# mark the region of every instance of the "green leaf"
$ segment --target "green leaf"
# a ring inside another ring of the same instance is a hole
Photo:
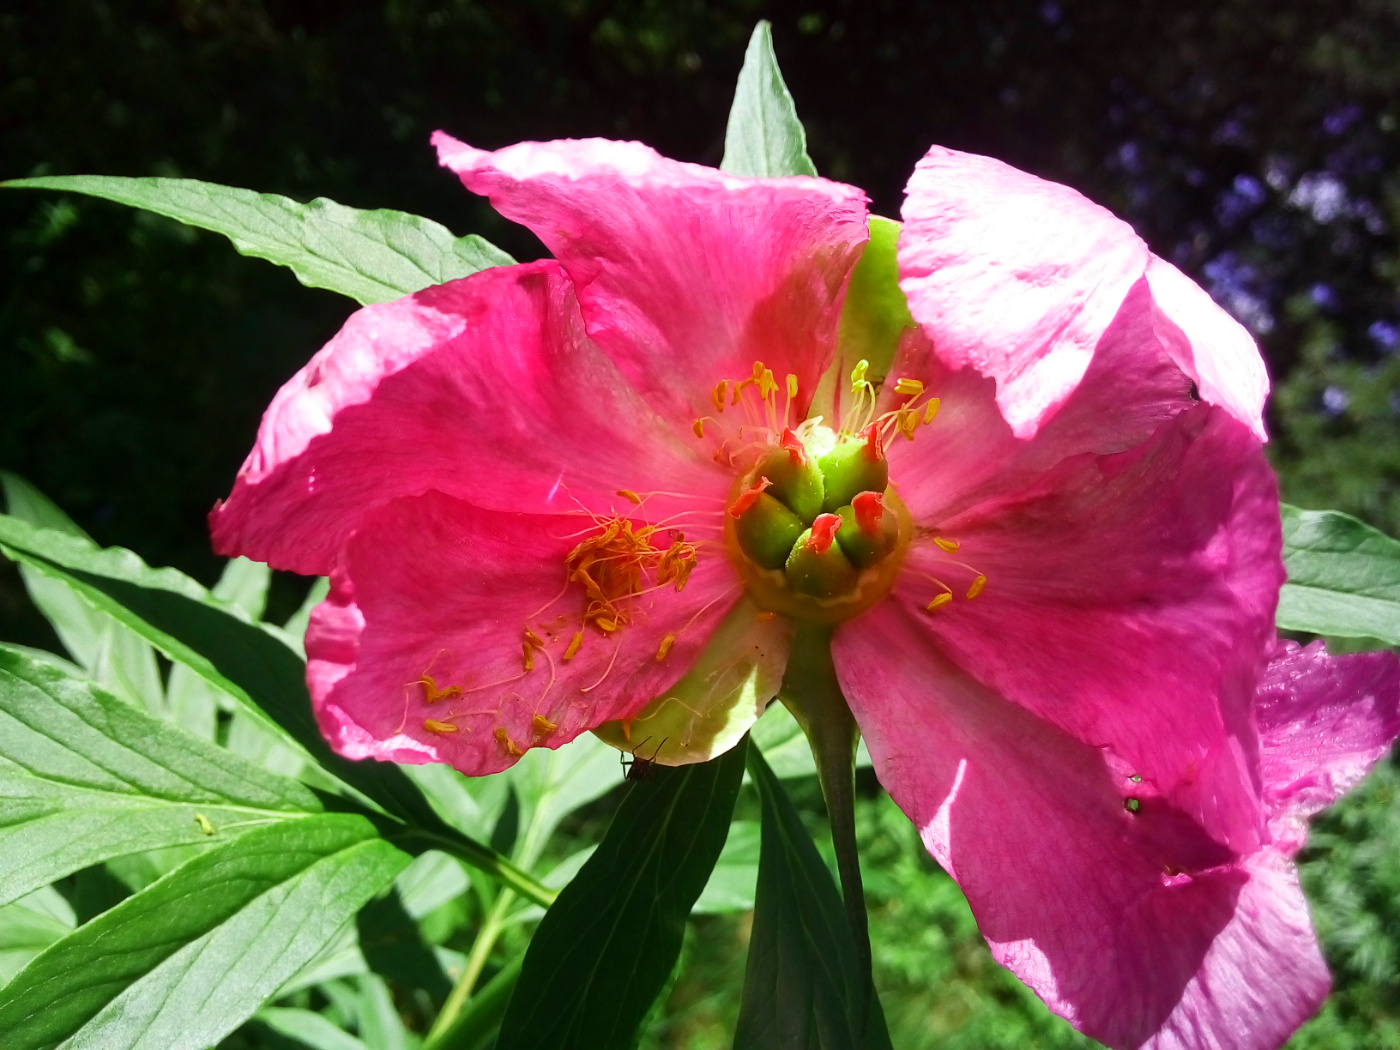
[[[1348,515],[1334,511],[1308,511],[1283,504],[1284,563],[1289,581],[1282,587],[1276,621],[1280,628],[1336,637],[1378,639],[1390,645],[1400,645],[1400,542]]]
[[[50,176],[5,181],[6,188],[50,189],[82,193],[151,211],[185,224],[228,236],[238,252],[289,267],[304,285],[336,291],[365,304],[384,302],[494,266],[513,264],[512,258],[476,235],[458,238],[437,222],[399,211],[354,209],[322,198],[305,205],[281,196],[187,179],[98,176]]]
[[[526,954],[520,980],[508,1006],[497,1045],[503,1049],[625,1050],[636,1045],[641,1025],[677,963],[687,917],[705,885],[724,844],[741,781],[747,737],[735,749],[709,762],[681,767],[651,767],[649,776],[632,784],[600,845],[543,918]]]
[[[333,753],[316,727],[306,688],[304,664],[275,626],[250,623],[240,608],[217,601],[196,582],[171,569],[150,569],[132,552],[119,548],[95,549],[74,538],[0,515],[0,552],[66,584],[98,610],[127,626],[174,661],[184,664],[240,702],[243,710],[274,732],[281,730],[327,771],[411,826],[394,839],[415,849],[439,848],[467,861],[537,903],[550,904],[553,893],[482,844],[454,831],[437,816],[421,792],[396,764],[375,761],[353,762]]]
[[[769,1050],[774,1047],[820,1048],[824,1050],[889,1047],[879,1000],[871,995],[868,1026],[861,1017],[866,982],[839,890],[788,796],[757,748],[749,749],[748,769],[758,788],[762,810],[762,837],[755,910],[740,1012],[734,1043],[735,1050]]]
[[[37,954],[70,933],[76,924],[73,908],[53,887],[44,887],[7,905],[0,906],[0,986],[6,984]]]
[[[314,1050],[369,1050],[365,1043],[337,1027],[320,1014],[304,1009],[270,1007],[260,1010],[255,1016],[254,1021],[280,1035]]]
[[[0,645],[0,904],[71,873],[112,857],[176,845],[207,845],[249,826],[321,811],[317,797],[301,784],[262,771],[224,749],[196,739],[85,682],[69,677],[50,665]]]
[[[127,629],[97,613],[65,587],[22,565],[20,574],[32,601],[53,627],[67,650],[93,679],[118,696],[158,714],[164,713],[164,693],[153,649]],[[0,480],[9,514],[32,524],[66,534],[96,550],[98,545],[50,499],[20,476],[0,470]]]
[[[816,169],[807,154],[805,130],[797,116],[795,105],[781,75],[773,48],[771,23],[761,20],[755,27],[746,52],[728,122],[721,170],[737,175],[768,177],[800,175],[815,176]]]
[[[816,776],[817,769],[810,745],[800,726],[783,703],[771,703],[752,731],[752,741],[761,748],[770,767],[780,779],[790,779],[803,776]],[[856,767],[870,767],[872,762],[863,739],[857,747]]]
[[[0,1012],[0,1045],[9,1050],[43,1050],[60,1045],[100,1046],[105,1050],[203,1050],[236,1028],[337,933],[364,903],[387,886],[409,858],[382,839],[369,821],[357,816],[325,814],[258,828],[216,850],[202,854],[42,952],[8,987]]]
[[[757,821],[737,820],[731,824],[724,847],[704,890],[693,908],[693,914],[718,914],[753,910],[760,853],[760,826]]]

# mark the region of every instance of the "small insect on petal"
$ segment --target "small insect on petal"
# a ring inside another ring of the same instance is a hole
[[[1136,798],[1129,797],[1124,800],[1124,808],[1131,813],[1137,813],[1140,808],[1140,801]]]
[[[924,389],[923,383],[919,380],[907,377],[902,377],[896,381],[895,391],[900,395],[917,397],[923,393]]]
[[[988,579],[983,575],[978,575],[969,588],[966,597],[969,599],[974,599],[982,592]]]
[[[434,734],[445,735],[453,734],[458,732],[458,727],[454,723],[428,719],[423,722],[424,729]]]
[[[207,836],[212,836],[215,832],[215,828],[206,816],[197,812],[194,816],[195,821],[199,826],[201,831]]]
[[[942,606],[947,604],[953,600],[953,594],[945,592],[936,596],[926,607],[926,612],[933,612]]]

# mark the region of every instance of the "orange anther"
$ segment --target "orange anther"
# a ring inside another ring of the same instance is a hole
[[[722,413],[724,411],[727,389],[729,385],[729,381],[725,380],[721,380],[716,386],[712,392],[711,399],[717,411]]]
[[[578,653],[583,641],[583,631],[578,631],[573,637],[563,655],[562,659],[566,662],[570,660]]]
[[[635,492],[629,489],[622,489],[617,491],[617,495],[627,499],[632,503],[638,505],[642,503],[641,497]]]
[[[704,435],[704,422],[703,418],[698,418],[693,421],[692,429],[697,438],[703,439]]]
[[[534,669],[534,660],[533,656],[534,648],[530,642],[527,640],[522,643],[523,661],[523,670],[528,673]]]
[[[544,716],[537,713],[532,717],[532,729],[537,738],[546,736],[554,732],[558,729],[558,725]]]
[[[462,689],[455,685],[440,690],[433,677],[425,673],[416,683],[424,686],[425,702],[431,704],[441,700],[460,695]]]
[[[423,722],[424,729],[435,734],[444,735],[452,734],[458,732],[458,728],[454,723],[429,719]]]
[[[494,736],[497,741],[505,750],[510,757],[520,757],[523,753],[520,747],[511,739],[507,730],[503,727],[497,727],[494,732]]]
[[[660,662],[664,661],[670,652],[676,640],[675,633],[667,633],[662,639],[655,657],[656,662]]]

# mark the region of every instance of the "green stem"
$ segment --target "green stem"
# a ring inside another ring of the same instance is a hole
[[[502,887],[491,908],[487,913],[473,943],[463,970],[435,1021],[429,1035],[429,1042],[450,1028],[469,1000],[473,989],[505,924],[505,918],[515,895],[508,889]]]
[[[548,908],[558,896],[558,892],[547,887],[500,853],[470,840],[439,835],[419,829],[410,829],[395,838],[396,844],[417,843],[450,854],[493,877],[502,885],[535,904]]]
[[[861,1016],[868,1019],[871,990],[871,948],[855,830],[855,756],[860,733],[837,681],[830,649],[832,627],[798,622],[780,697],[806,734],[814,756],[830,822],[844,902],[859,961],[867,983]]]
[[[507,1004],[518,980],[524,956],[523,951],[504,966],[466,1005],[452,1023],[439,1029],[437,1024],[422,1046],[422,1050],[484,1050],[504,1015]]]

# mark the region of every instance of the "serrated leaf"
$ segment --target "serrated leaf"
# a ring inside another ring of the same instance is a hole
[[[625,1050],[636,1045],[641,1025],[677,963],[686,920],[723,847],[742,776],[747,737],[735,749],[709,762],[679,767],[652,767],[648,777],[631,785],[601,844],[542,919],[526,954],[519,982],[507,1008],[497,1046],[514,1050]]]
[[[442,225],[418,216],[391,210],[359,210],[322,198],[305,205],[281,196],[187,179],[77,175],[18,179],[2,183],[5,188],[47,189],[81,193],[148,210],[188,225],[226,235],[240,253],[289,267],[304,285],[336,291],[365,304],[391,301],[420,290],[494,266],[514,264],[512,258],[478,236],[456,237]]]
[[[47,1050],[58,1045],[100,1047],[104,1050],[204,1050],[244,1022],[285,980],[323,947],[367,900],[383,890],[409,861],[406,855],[380,838],[372,823],[358,816],[322,814],[253,830],[217,850],[200,855],[44,951],[9,984],[0,1012],[0,1045],[9,1050]]]
[[[795,105],[780,72],[773,47],[771,23],[761,20],[755,27],[747,48],[728,122],[721,170],[738,175],[768,177],[799,175],[815,176],[816,170],[806,151],[806,133],[797,115]]]
[[[1288,579],[1281,591],[1276,621],[1280,628],[1338,637],[1373,638],[1400,646],[1400,543],[1354,517],[1335,511],[1307,511],[1284,504],[1282,509],[1285,564]]]
[[[221,748],[199,740],[47,664],[0,645],[0,904],[66,875],[109,858],[176,845],[204,845],[255,823],[286,819],[322,810],[316,796],[301,784],[262,771]]]
[[[53,627],[66,649],[95,681],[125,699],[158,714],[164,713],[164,693],[153,649],[128,630],[97,613],[64,587],[30,568],[20,566],[21,577],[32,601]],[[23,521],[68,535],[98,550],[98,546],[68,515],[26,480],[10,472],[0,471],[0,480],[9,513]]]
[[[839,890],[788,796],[757,748],[750,748],[747,766],[759,792],[762,809],[761,845],[755,910],[739,1018],[734,1043],[735,1050],[770,1050],[775,1047],[832,1050],[887,1048],[889,1044],[878,999],[871,994],[868,1023],[861,1016],[866,984]]]

